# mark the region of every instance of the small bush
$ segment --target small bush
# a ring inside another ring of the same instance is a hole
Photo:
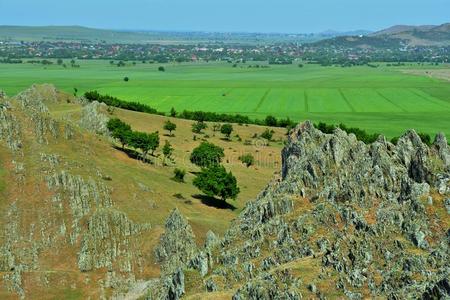
[[[177,182],[184,182],[184,178],[186,173],[186,171],[181,169],[176,168],[175,170],[174,168],[174,175],[173,180]]]
[[[261,137],[269,141],[271,141],[273,137],[274,131],[269,129],[266,129],[261,135]]]
[[[239,160],[247,166],[247,168],[254,164],[254,158],[252,154],[245,154],[241,156],[240,155]]]

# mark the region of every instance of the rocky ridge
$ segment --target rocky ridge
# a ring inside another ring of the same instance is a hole
[[[191,231],[185,222],[171,222],[175,213],[177,220],[183,220],[175,211],[169,219],[166,231],[161,240],[161,247],[173,257],[182,257],[159,280],[148,294],[148,299],[178,299],[184,295],[198,295],[225,291],[234,299],[300,299],[304,297],[362,299],[372,297],[395,299],[442,299],[450,296],[450,258],[449,254],[450,235],[448,209],[450,194],[449,146],[443,134],[438,134],[432,146],[428,147],[412,129],[404,134],[395,146],[382,137],[369,146],[337,128],[334,134],[324,134],[306,121],[291,131],[288,142],[282,153],[283,162],[281,178],[275,179],[255,200],[249,203],[221,240],[198,248],[190,242],[169,243],[165,240]]]
[[[59,103],[63,97],[50,85],[35,85],[13,98],[8,98],[4,93],[0,93],[0,139],[9,151],[10,161],[5,163],[12,165],[14,170],[11,181],[15,182],[15,186],[8,188],[10,194],[16,196],[3,201],[0,248],[0,283],[3,289],[21,298],[29,298],[24,279],[26,275],[28,284],[33,284],[45,289],[51,285],[51,271],[45,271],[49,263],[46,258],[54,256],[57,264],[66,251],[76,255],[76,265],[81,274],[85,274],[85,284],[99,285],[91,280],[101,273],[99,283],[102,288],[113,288],[117,294],[128,289],[136,283],[135,276],[144,264],[137,242],[140,237],[150,226],[146,224],[136,224],[128,218],[126,214],[115,209],[110,187],[102,177],[98,176],[99,170],[84,167],[80,174],[79,162],[68,159],[60,152],[51,152],[54,145],[79,142],[80,131],[84,129],[103,134],[108,117],[102,114],[100,104],[96,103],[87,105],[83,108],[79,124],[67,120],[57,119],[51,114],[47,106]],[[72,289],[76,281],[62,274],[60,280],[73,282]]]

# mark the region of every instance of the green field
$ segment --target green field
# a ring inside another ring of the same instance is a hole
[[[16,65],[0,64],[0,88],[6,91],[9,95],[14,94],[34,83],[53,83],[60,89],[70,92],[76,87],[80,94],[85,91],[95,89],[102,93],[107,93],[125,100],[137,101],[148,104],[162,111],[168,111],[173,107],[179,111],[183,109],[245,114],[255,118],[263,118],[269,114],[279,117],[287,117],[299,121],[306,119],[331,123],[343,122],[348,125],[361,127],[371,132],[379,132],[389,136],[397,135],[409,128],[414,128],[420,131],[431,133],[442,131],[450,136],[450,82],[429,77],[405,74],[397,67],[356,67],[348,68],[307,65],[302,69],[294,65],[263,68],[233,67],[227,63],[203,63],[169,64],[165,65],[166,72],[158,72],[158,64],[143,64],[139,62],[134,66],[118,67],[106,61],[78,61],[80,68],[64,68],[56,65],[48,66],[26,64]],[[129,82],[122,81],[125,76],[130,78]],[[449,65],[438,68],[448,69]]]

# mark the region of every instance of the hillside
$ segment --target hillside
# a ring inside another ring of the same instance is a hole
[[[236,132],[228,142],[210,128],[195,138],[190,130],[192,122],[171,118],[177,125],[175,136],[163,135],[162,124],[169,118],[110,108],[97,102],[87,103],[82,99],[58,91],[51,85],[35,85],[12,98],[0,93],[0,228],[0,298],[5,299],[178,299],[182,297],[189,299],[365,299],[441,299],[450,296],[449,272],[450,182],[450,148],[444,135],[439,133],[431,146],[424,144],[414,130],[407,131],[394,145],[382,137],[368,146],[337,128],[332,134],[324,134],[307,121],[292,129],[283,148],[284,130],[275,128],[275,141],[268,145],[253,136],[262,132],[264,127],[233,124]],[[236,175],[241,193],[237,200],[224,202],[200,195],[190,182],[199,170],[188,161],[189,154],[203,139],[225,147],[224,166]],[[105,122],[117,116],[135,129],[147,132],[159,130],[162,143],[168,139],[175,148],[174,161],[163,166],[160,149],[147,163],[135,159],[132,149],[123,150],[109,136]],[[253,153],[258,163],[248,168],[235,160],[241,153]],[[175,166],[188,170],[186,183],[177,183],[171,179]]]
[[[329,47],[330,46],[346,48],[367,48],[367,47],[383,49],[389,48],[391,49],[402,48],[406,46],[450,46],[450,23],[440,25],[434,26],[435,25],[416,26],[398,25],[376,32],[365,35],[357,35],[339,36],[334,38],[316,42],[317,46]]]
[[[387,37],[391,39],[400,39],[406,41],[410,45],[450,45],[450,23],[446,23],[441,25],[409,26],[394,26],[390,28],[373,33],[371,36],[378,37]]]
[[[80,105],[79,100],[48,85],[32,86],[12,99],[0,94],[0,212],[2,216],[0,224],[0,299],[15,299],[20,296],[29,299],[96,299],[125,291],[142,280],[156,277],[160,274],[153,253],[165,220],[172,209],[178,208],[190,221],[198,243],[202,243],[208,230],[223,234],[231,220],[235,218],[248,200],[255,197],[273,175],[280,163],[280,145],[276,141],[267,146],[251,136],[265,131],[264,127],[235,125],[235,134],[241,135],[241,142],[233,134],[231,142],[222,140],[221,135],[212,131],[211,126],[194,142],[190,121],[171,119],[178,127],[173,137],[163,135],[162,125],[168,118],[116,109],[112,111],[99,104]],[[227,204],[203,196],[192,184],[194,173],[199,170],[188,161],[190,151],[205,138],[225,148],[225,166],[236,175],[241,192],[236,201],[229,200]],[[169,139],[175,150],[173,163],[162,166],[161,149],[157,150],[151,164],[142,162],[113,146],[111,138],[96,133],[105,132],[105,119],[119,117],[130,124],[133,129],[148,132],[159,130],[162,144]],[[242,153],[252,153],[256,160],[255,166],[247,168],[236,159]],[[187,170],[185,183],[177,183],[171,179],[175,166]],[[275,129],[274,139],[279,140],[284,137],[284,130]],[[245,140],[254,141],[246,145]]]

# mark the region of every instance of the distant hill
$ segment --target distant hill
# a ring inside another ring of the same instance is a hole
[[[410,45],[450,45],[450,23],[446,23],[441,25],[434,25],[412,26],[400,25],[394,26],[374,33],[370,36],[376,37],[393,38],[400,39],[406,41]]]
[[[145,32],[116,31],[112,30],[90,28],[79,26],[0,26],[0,40],[31,41],[78,41],[101,42],[137,43],[141,43],[153,41],[161,39],[160,35],[155,33]]]
[[[344,36],[337,36],[316,42],[316,46],[331,46],[347,48],[365,48],[369,47],[378,48],[397,48],[407,46],[450,46],[450,23],[440,25],[427,25],[419,26],[397,25],[377,32],[366,34],[352,34]]]
[[[259,43],[286,42],[299,42],[303,43],[312,42],[339,36],[367,34],[371,32],[365,30],[361,30],[348,32],[341,32],[330,30],[318,33],[301,33],[297,34],[281,33],[244,33],[234,32],[230,33],[224,32],[188,32],[166,31],[135,31],[98,29],[79,26],[14,26],[0,25],[0,40],[25,41],[75,41],[94,42],[117,43],[154,43],[171,44],[205,42],[213,43],[215,42],[220,43],[224,42],[231,43],[242,43],[246,44]]]

